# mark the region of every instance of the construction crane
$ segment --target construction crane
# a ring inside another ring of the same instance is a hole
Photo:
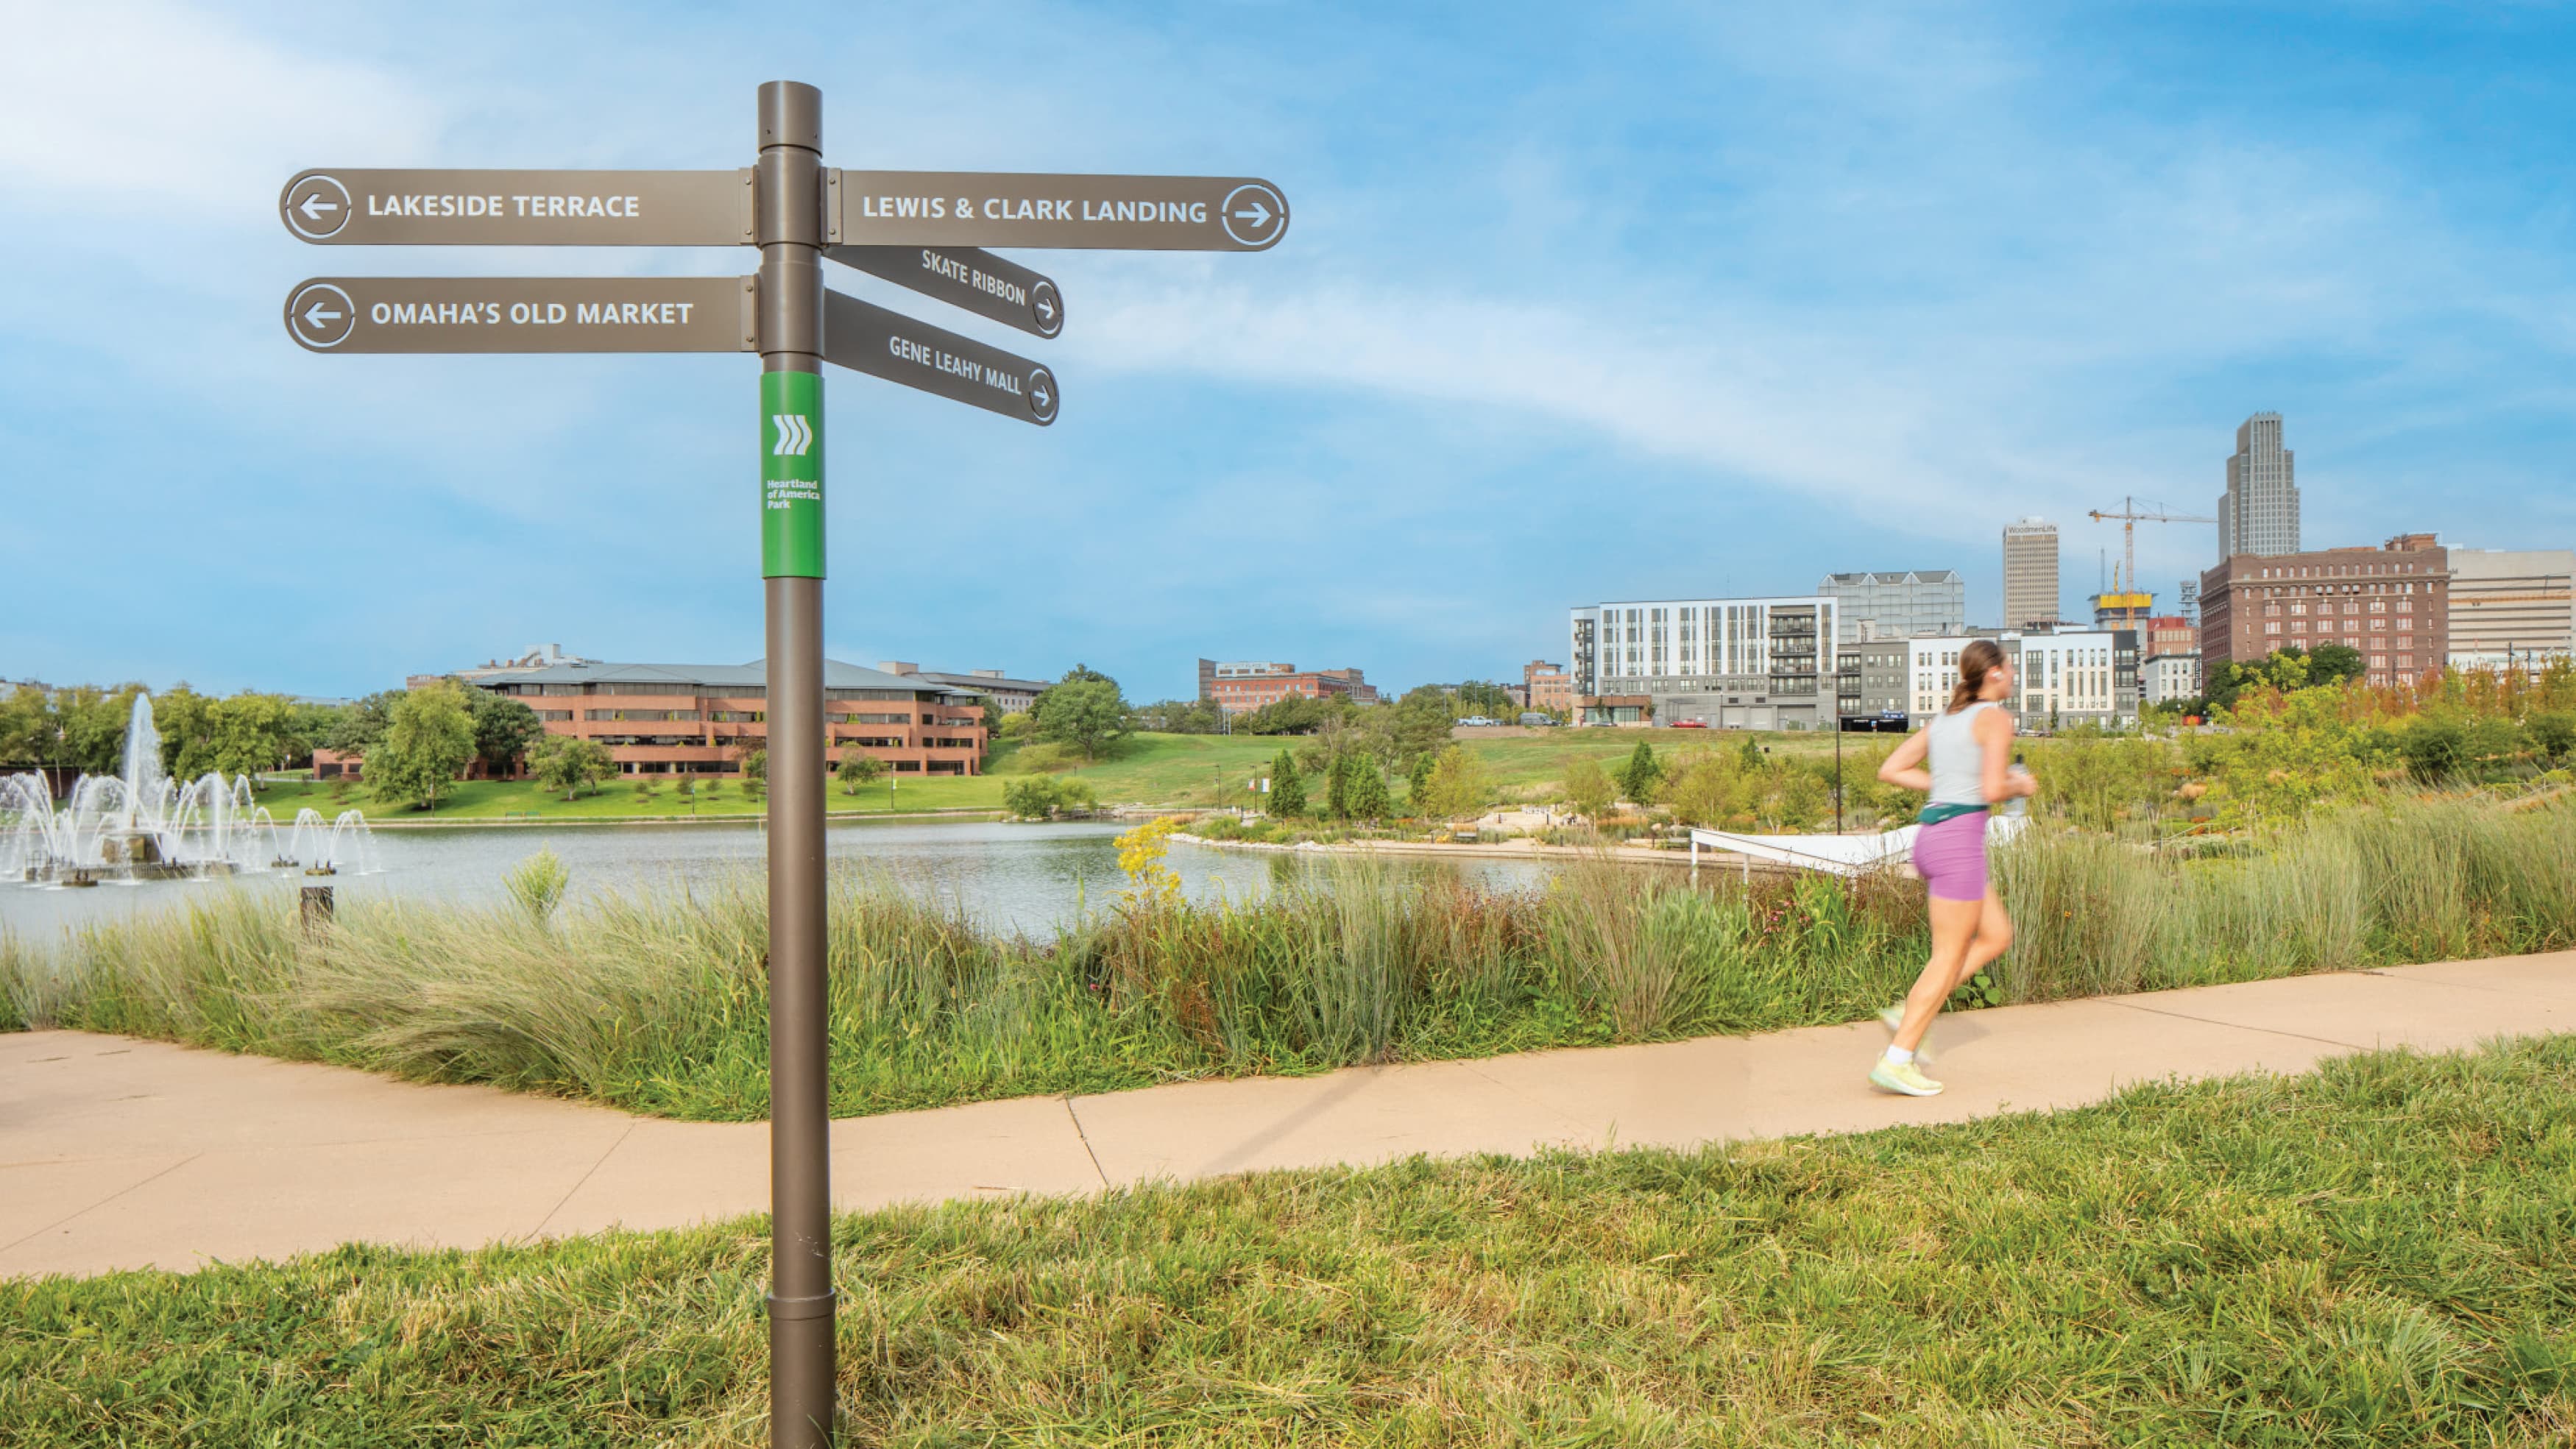
[[[2123,508],[2119,511],[2091,510],[2088,515],[2094,521],[2122,520],[2124,537],[2122,574],[2114,577],[2112,592],[2097,596],[2097,613],[2106,608],[2116,608],[2123,612],[2125,626],[2134,629],[2139,625],[2139,612],[2149,606],[2152,596],[2139,591],[2134,556],[2134,526],[2137,521],[2177,523],[2217,523],[2214,517],[2175,514],[2159,510],[2142,512],[2136,509],[2134,497],[2123,499]]]

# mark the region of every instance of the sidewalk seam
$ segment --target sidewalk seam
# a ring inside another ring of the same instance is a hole
[[[534,1237],[544,1232],[548,1223],[560,1212],[630,1136],[639,1123],[631,1121],[615,1140],[605,1149],[601,1155],[567,1191],[531,1231],[529,1237]]]
[[[2376,1046],[2272,1028],[2253,1026],[2180,1012],[2137,1005],[2132,1002],[2115,1000],[2108,1004],[2175,1019],[2314,1042],[2355,1051],[2376,1050]]]
[[[189,1156],[165,1168],[37,1229],[13,1241],[0,1245],[0,1253],[4,1253],[54,1230],[145,1186],[203,1157],[206,1153],[200,1152]]]
[[[1107,1178],[1075,1109],[1073,1098],[1069,1095],[1062,1099],[1069,1120],[1076,1130],[1078,1140],[1084,1148],[1103,1189],[1110,1186]]]

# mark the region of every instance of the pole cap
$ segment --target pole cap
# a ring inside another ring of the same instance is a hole
[[[763,82],[758,88],[758,108],[759,146],[764,149],[783,144],[820,152],[822,94],[816,86],[794,81]]]

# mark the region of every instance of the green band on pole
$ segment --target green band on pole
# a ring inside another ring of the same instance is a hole
[[[762,569],[764,577],[825,578],[821,377],[815,372],[778,371],[761,373],[762,449]]]

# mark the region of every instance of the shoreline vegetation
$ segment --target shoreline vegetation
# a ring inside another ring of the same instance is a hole
[[[1307,1073],[1360,1063],[1478,1057],[1534,1049],[1754,1032],[1862,1019],[1904,993],[1927,948],[1920,886],[1894,876],[1688,879],[1578,859],[1538,889],[1483,891],[1450,872],[1367,855],[1331,856],[1257,900],[1190,903],[1158,883],[1155,849],[1171,821],[1137,834],[1136,889],[1042,938],[985,931],[959,905],[922,902],[855,871],[835,877],[828,924],[831,1111],[852,1116],[1017,1096],[1106,1091],[1192,1078]],[[74,928],[51,944],[0,934],[0,1028],[63,1026],[592,1100],[640,1113],[697,1120],[755,1120],[766,1114],[766,907],[757,874],[568,903],[549,854],[513,873],[516,902],[477,909],[403,900],[348,904],[335,923],[306,932],[289,902],[229,892],[187,909]],[[1992,973],[1999,1001],[2038,1001],[2576,946],[2576,807],[2398,793],[2254,834],[2149,851],[2107,832],[2038,829],[1996,853],[1999,884],[2020,928],[2015,946]]]
[[[833,1226],[834,1279],[843,1286],[838,1392],[852,1444],[1320,1444],[1885,1445],[1917,1449],[1973,1444],[2472,1445],[2565,1443],[2575,1432],[2576,1037],[2445,1055],[2381,1052],[2330,1060],[2308,1075],[2138,1086],[2093,1107],[1840,1137],[1279,1172],[1062,1199],[1018,1198],[841,1215]],[[764,1443],[767,1219],[440,1252],[354,1245],[285,1262],[0,1282],[0,1434],[23,1443]]]

